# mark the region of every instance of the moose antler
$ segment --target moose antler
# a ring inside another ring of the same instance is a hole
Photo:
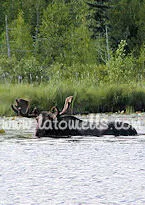
[[[11,105],[11,106],[15,113],[16,112],[18,116],[20,113],[20,109],[21,111],[21,113],[26,114],[29,112],[29,101],[25,100],[20,98],[21,99],[16,99],[16,104],[15,105]]]
[[[37,117],[39,113],[38,108],[37,110],[36,106],[30,114],[30,105],[29,101],[25,100],[21,98],[20,99],[16,99],[16,103],[15,105],[11,105],[12,108],[15,113],[19,116],[28,117],[28,118]]]
[[[66,98],[63,110],[58,114],[61,115],[65,114],[68,110],[72,102],[73,98],[73,96],[70,96]]]

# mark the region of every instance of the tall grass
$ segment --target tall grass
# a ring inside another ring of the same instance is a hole
[[[41,110],[49,110],[52,106],[57,105],[61,109],[63,106],[66,97],[70,95],[74,95],[73,110],[74,113],[107,112],[116,112],[124,110],[144,111],[145,107],[145,87],[136,86],[130,85],[118,85],[120,86],[104,84],[99,86],[95,85],[86,84],[85,81],[79,82],[75,81],[70,82],[64,81],[66,82],[60,82],[52,81],[47,84],[35,85],[25,84],[13,85],[9,84],[5,85],[0,85],[0,115],[10,115],[14,114],[11,108],[11,104],[13,104],[16,98],[22,98],[30,100],[32,107],[37,106]]]

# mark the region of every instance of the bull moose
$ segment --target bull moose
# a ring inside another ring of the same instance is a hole
[[[36,133],[35,131],[35,136],[40,137],[56,137],[54,138],[60,137],[81,136],[95,136],[99,137],[104,135],[127,136],[132,136],[137,135],[137,131],[130,124],[123,122],[117,121],[116,123],[115,121],[111,122],[102,122],[98,124],[84,121],[72,115],[68,115],[66,114],[68,110],[69,109],[73,99],[73,95],[66,98],[64,106],[61,112],[56,106],[52,107],[50,111],[44,111],[40,112],[36,107],[32,110],[31,109],[29,101],[19,98],[21,99],[16,99],[16,105],[11,106],[15,113],[19,116],[21,116],[31,118],[36,118],[37,122]]]

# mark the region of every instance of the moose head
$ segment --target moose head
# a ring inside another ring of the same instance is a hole
[[[60,120],[62,115],[63,116],[66,112],[67,114],[68,109],[69,109],[73,99],[73,96],[70,96],[66,98],[64,106],[61,112],[59,110],[56,106],[53,106],[50,111],[43,111],[36,117],[37,123],[36,131],[35,136],[45,136],[45,129],[41,129],[40,130],[40,126],[42,128],[44,125],[48,127],[48,125],[51,121],[52,125],[51,123],[52,127],[54,125],[53,123]],[[55,133],[55,129],[49,130],[51,131],[49,132],[53,135],[57,134]]]

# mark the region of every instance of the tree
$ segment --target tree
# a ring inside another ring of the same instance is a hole
[[[42,21],[42,25],[40,28],[40,33],[39,40],[40,44],[39,49],[40,54],[42,57],[42,61],[49,65],[55,63],[53,62],[58,62],[71,65],[72,64],[80,62],[80,63],[84,63],[88,62],[88,59],[94,59],[90,46],[91,46],[91,36],[87,26],[87,22],[86,15],[88,11],[87,5],[82,0],[78,2],[72,1],[66,2],[62,0],[57,0],[48,5],[48,6],[44,13]]]
[[[8,17],[8,20],[10,23],[17,19],[17,16],[20,10],[24,11],[23,12],[23,16],[25,23],[29,24],[31,30],[31,34],[35,37],[36,32],[35,29],[41,22],[41,18],[42,16],[43,10],[50,2],[51,1],[47,2],[47,0],[27,0],[23,1],[17,0],[6,0],[4,1],[0,0],[1,1],[0,4],[0,36],[5,29],[5,15],[9,16]]]
[[[129,83],[136,79],[136,65],[135,58],[130,54],[126,55],[126,51],[125,46],[126,48],[127,44],[125,40],[122,40],[118,46],[117,50],[113,53],[112,54],[110,59],[108,63],[107,62],[108,72],[108,79],[110,82],[111,83]]]
[[[104,35],[106,32],[106,26],[108,23],[108,9],[110,9],[110,5],[109,4],[110,0],[94,0],[93,2],[89,2],[87,3],[90,7],[91,8],[94,10],[94,18],[96,23],[93,26],[93,37],[96,38],[100,35],[104,36]]]
[[[11,25],[11,29],[9,33],[10,33],[10,43],[12,55],[13,53],[17,58],[19,61],[22,58],[27,58],[32,55],[33,51],[33,40],[30,33],[30,29],[29,25],[26,24],[23,17],[23,11],[20,11],[16,20],[13,21]]]
[[[116,48],[121,40],[126,40],[127,44],[128,52],[130,52],[134,50],[137,54],[141,45],[142,45],[145,40],[145,34],[144,36],[145,26],[145,20],[144,22],[145,16],[145,11],[144,13],[145,7],[145,0],[119,0],[116,4],[116,0],[113,1],[114,6],[110,13],[111,31],[111,43],[113,48],[116,49]]]
[[[101,62],[103,62],[102,61],[106,63],[108,59],[109,60],[110,59],[109,38],[108,32],[110,27],[109,23],[108,10],[111,8],[109,2],[110,4],[110,0],[93,0],[95,1],[88,2],[88,4],[90,7],[90,8],[94,10],[94,16],[93,14],[94,22],[91,26],[91,27],[93,31],[93,35],[92,37],[98,40],[97,45],[98,43],[98,55]],[[103,45],[107,44],[106,45],[106,46]]]

